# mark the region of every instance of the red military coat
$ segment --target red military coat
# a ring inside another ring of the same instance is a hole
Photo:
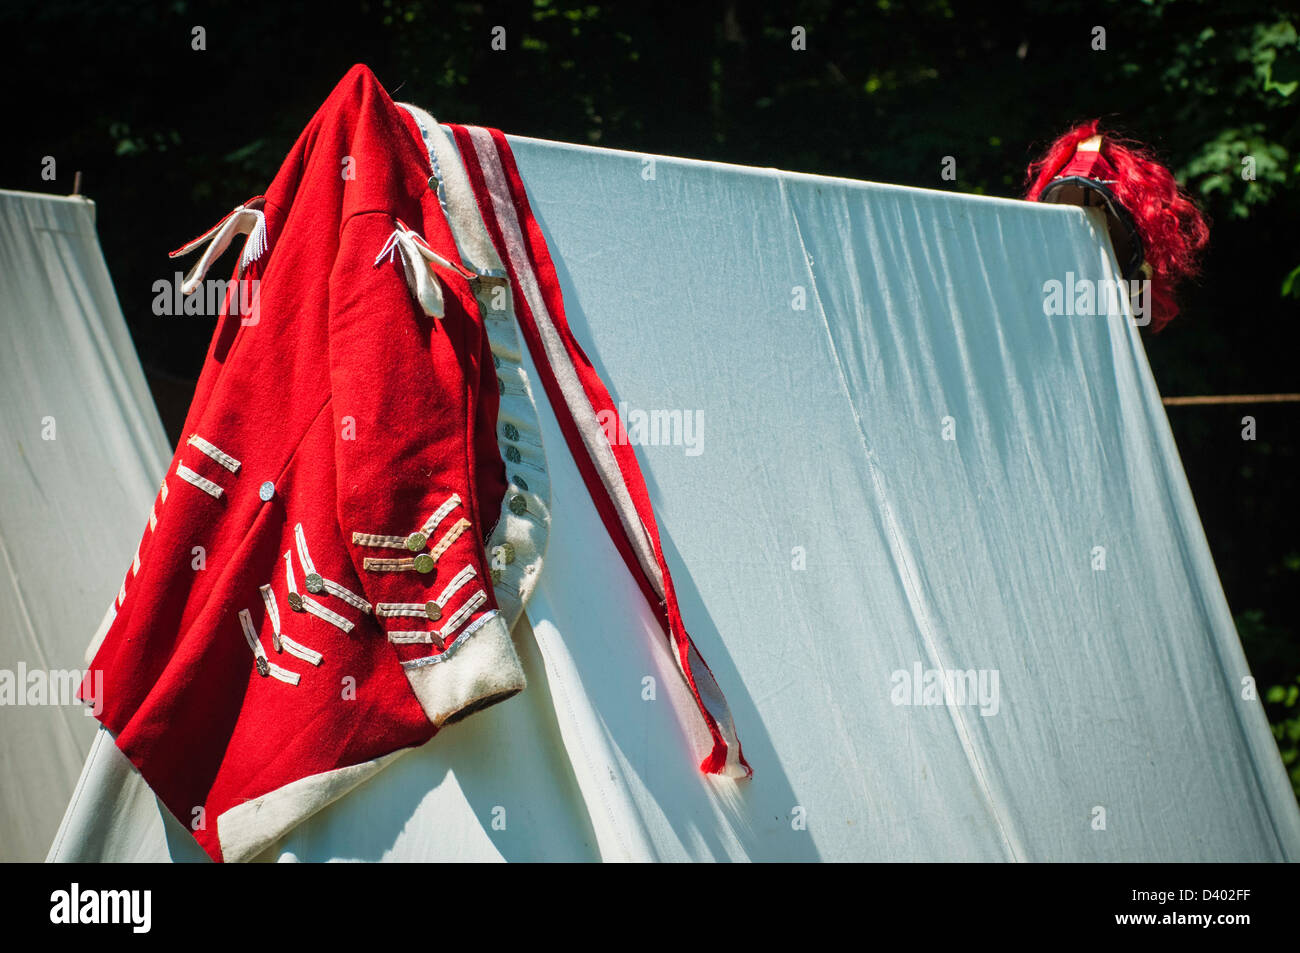
[[[213,240],[191,276],[195,285],[235,234],[248,233],[232,296],[217,326],[185,428],[92,668],[104,672],[101,720],[162,801],[214,859],[249,859],[287,830],[450,722],[521,691],[526,683],[509,633],[540,573],[549,516],[549,492],[533,401],[550,398],[609,525],[658,607],[715,742],[704,770],[748,774],[720,694],[681,625],[635,457],[590,449],[591,416],[609,396],[575,402],[574,393],[596,393],[571,360],[581,354],[564,321],[553,269],[537,230],[503,136],[496,167],[473,154],[463,168],[428,115],[394,104],[367,68],[354,66],[309,123],[264,195],[243,205],[201,240]],[[530,383],[518,363],[526,342],[544,380]],[[456,129],[462,151],[488,131]],[[509,203],[508,227],[528,239],[503,234],[502,203]]]

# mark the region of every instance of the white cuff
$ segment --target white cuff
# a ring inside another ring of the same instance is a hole
[[[519,693],[526,685],[525,676],[504,618],[500,613],[495,613],[474,631],[460,635],[437,661],[419,659],[420,664],[403,663],[411,687],[430,721],[439,728]]]

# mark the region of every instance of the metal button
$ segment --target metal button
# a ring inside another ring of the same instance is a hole
[[[525,480],[517,474],[514,477],[514,482],[521,490],[528,491],[529,487]]]
[[[410,534],[406,539],[405,545],[408,550],[414,552],[418,552],[427,546],[427,537],[423,532],[417,531]]]
[[[517,447],[512,446],[508,446],[506,450],[506,456],[508,461],[512,463],[519,463],[521,460],[521,454]]]
[[[288,593],[288,600],[290,607],[293,611],[300,612],[304,611],[303,599],[300,593],[294,592]]]
[[[433,570],[435,565],[432,556],[427,553],[422,553],[414,558],[414,567],[418,572],[427,574]]]
[[[516,552],[513,544],[507,541],[501,544],[500,550],[506,564],[512,564],[516,557]]]
[[[521,515],[527,511],[527,503],[524,497],[520,495],[515,495],[510,498],[508,505],[511,512],[517,515]]]
[[[266,481],[259,486],[259,498],[265,502],[269,501],[273,498],[275,488],[274,483],[270,481]]]
[[[505,423],[503,427],[503,433],[508,440],[517,441],[520,435],[518,430],[512,423]]]
[[[320,593],[325,589],[323,577],[316,573],[309,573],[306,577],[306,585],[310,593]]]
[[[494,583],[498,583],[502,580],[503,571],[499,569],[494,568],[490,570],[491,579]]]
[[[270,671],[268,660],[261,656],[256,656],[256,667],[260,676],[265,677],[269,676]]]
[[[439,186],[439,181],[436,175],[431,175],[428,179],[428,185],[430,189],[436,192]]]
[[[428,601],[425,606],[426,616],[432,621],[436,621],[440,619],[442,614],[441,608],[436,601]]]

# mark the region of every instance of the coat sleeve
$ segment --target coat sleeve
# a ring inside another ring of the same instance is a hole
[[[429,316],[409,289],[401,253],[375,260],[397,224],[386,211],[351,215],[341,230],[337,258],[329,279],[329,352],[339,521],[366,598],[374,607],[374,623],[363,637],[386,639],[430,721],[437,727],[518,693],[524,686],[524,675],[503,617],[498,613],[483,541],[491,527],[481,526],[476,505],[473,436],[477,389],[482,386],[476,354],[482,349],[484,333],[465,276],[433,266],[431,273],[443,300],[443,317]]]

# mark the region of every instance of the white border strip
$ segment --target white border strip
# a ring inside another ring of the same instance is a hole
[[[609,443],[597,423],[596,414],[548,311],[527,250],[527,245],[496,145],[488,131],[480,127],[466,127],[475,148],[506,247],[507,256],[515,267],[518,285],[532,312],[546,355],[591,459],[611,496],[627,537],[637,554],[638,560],[660,598],[664,596],[663,580],[651,542],[632,501]]]

